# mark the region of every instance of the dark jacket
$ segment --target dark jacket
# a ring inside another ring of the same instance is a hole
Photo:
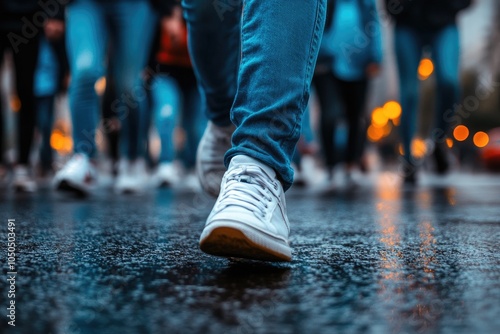
[[[456,22],[456,17],[458,12],[466,8],[471,4],[471,0],[385,0],[386,8],[387,12],[393,17],[397,25],[402,25],[412,27],[421,30],[437,30]]]

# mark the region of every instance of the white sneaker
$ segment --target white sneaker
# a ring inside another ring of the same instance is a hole
[[[119,164],[118,171],[118,175],[117,180],[115,186],[115,191],[119,193],[125,193],[129,194],[134,193],[140,193],[144,191],[148,185],[149,179],[146,166],[144,159],[137,159],[131,162],[125,159],[122,159]]]
[[[199,180],[203,190],[215,197],[219,195],[222,178],[226,170],[224,163],[224,155],[231,147],[231,138],[235,128],[234,124],[223,128],[215,125],[209,121],[207,127],[199,143],[196,158],[196,168]]]
[[[37,185],[32,176],[28,168],[24,166],[15,166],[13,173],[13,186],[16,191],[23,192],[35,192],[37,188]]]
[[[180,173],[178,167],[173,163],[160,163],[154,176],[154,181],[157,187],[171,187],[175,185],[179,182],[180,177]]]
[[[221,192],[207,221],[200,239],[200,249],[209,254],[226,257],[233,257],[272,261],[291,261],[291,249],[288,242],[289,230],[289,224],[286,212],[286,203],[283,189],[273,169],[256,160],[246,156],[239,155],[232,158],[228,171],[224,175],[221,187]]]
[[[72,158],[66,163],[62,169],[57,172],[54,178],[54,187],[58,190],[75,192],[82,195],[88,195],[95,186],[97,182],[97,173],[95,168],[90,161],[89,157],[83,154],[74,154]]]

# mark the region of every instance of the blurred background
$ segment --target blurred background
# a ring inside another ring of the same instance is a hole
[[[458,24],[460,35],[460,81],[461,95],[458,106],[462,111],[454,121],[446,140],[452,170],[471,172],[500,172],[500,2],[492,0],[477,0],[467,9],[459,13]],[[399,89],[396,60],[394,49],[394,23],[385,12],[382,0],[377,3],[382,34],[383,57],[380,74],[370,81],[368,97],[365,109],[365,117],[369,120],[366,129],[366,159],[370,171],[395,170],[403,150],[398,129],[400,125],[402,109],[399,100]],[[423,161],[422,171],[431,170],[433,162],[428,159],[434,148],[434,143],[430,138],[433,126],[436,94],[435,65],[430,54],[424,50],[418,69],[419,89],[417,136],[413,139],[412,154]],[[16,133],[15,118],[22,104],[15,90],[12,53],[5,51],[1,68],[1,86],[4,147],[3,152],[7,166],[15,164],[17,154],[15,140]],[[55,95],[53,124],[50,133],[50,148],[55,152],[48,175],[53,175],[71,157],[74,147],[67,89],[63,89]],[[311,131],[308,140],[299,142],[298,151],[305,159],[297,159],[295,168],[299,174],[303,170],[309,182],[318,182],[326,173],[322,159],[318,135],[320,123],[318,99],[313,88],[310,104],[310,111],[307,115]],[[177,153],[183,150],[192,136],[197,142],[206,123],[201,117],[192,117],[190,122],[198,122],[195,127],[201,129],[195,133],[187,129],[181,116],[177,117],[170,136],[166,135]],[[153,174],[160,163],[159,159],[165,140],[155,127],[148,129],[148,171]],[[102,167],[108,174],[117,173],[115,165],[119,158],[110,147],[110,141],[98,137],[97,144],[100,160],[107,167]],[[176,182],[180,182],[181,176],[193,175],[194,149],[190,149],[182,158],[178,153],[172,160],[177,169],[175,173]],[[338,153],[347,149],[347,122],[340,120],[335,143]],[[32,165],[36,167],[40,159],[41,131],[37,128],[30,160]],[[95,93],[103,100],[107,86],[105,73],[94,84]],[[181,108],[178,103],[166,100],[162,106],[156,107],[162,113],[167,115],[172,108]],[[159,85],[159,96],[171,95],[171,87]],[[167,176],[164,183],[172,183],[172,176]],[[104,132],[98,130],[95,136],[102,136]],[[313,168],[324,173],[312,173]],[[157,118],[153,117],[153,122],[159,122]],[[178,159],[184,163],[175,164]],[[174,110],[171,114],[181,114]],[[143,75],[147,77],[147,70]]]

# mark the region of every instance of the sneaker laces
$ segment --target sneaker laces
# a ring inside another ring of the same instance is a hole
[[[276,181],[271,181],[266,175],[262,169],[257,166],[246,165],[232,169],[226,176],[226,183],[222,194],[219,201],[219,205],[224,207],[233,206],[239,206],[251,211],[258,216],[264,217],[267,208],[272,201],[272,194],[271,187],[277,190],[278,188]]]

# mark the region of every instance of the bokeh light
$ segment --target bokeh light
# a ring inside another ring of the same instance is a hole
[[[369,140],[373,142],[376,142],[383,138],[384,134],[384,129],[380,127],[377,127],[372,124],[373,125],[370,125],[367,131],[367,135]]]
[[[454,129],[453,134],[454,138],[458,141],[463,141],[467,139],[469,135],[469,130],[466,126],[462,125],[459,125]]]
[[[71,137],[69,136],[65,136],[64,133],[57,129],[52,132],[50,140],[51,147],[55,150],[60,154],[62,155],[66,155],[71,153],[73,148],[73,142]]]
[[[393,120],[399,118],[401,114],[402,110],[401,106],[398,102],[394,101],[388,101],[383,107],[383,112],[385,116],[389,119]]]
[[[411,148],[412,152],[412,156],[417,157],[415,158],[420,158],[424,157],[427,153],[427,146],[425,140],[424,140],[420,138],[416,138],[412,141]],[[402,144],[399,144],[398,149],[400,155],[404,155],[405,154],[404,149]]]
[[[418,73],[421,80],[425,80],[430,77],[434,70],[434,65],[432,61],[428,58],[423,58],[420,63],[418,69]]]
[[[427,152],[427,148],[426,143],[423,139],[419,138],[417,138],[412,141],[412,154],[414,157],[421,158],[425,156]]]
[[[21,106],[21,102],[18,96],[16,95],[12,95],[10,99],[10,107],[13,112],[17,112],[20,110]]]
[[[372,124],[374,127],[378,127],[382,128],[383,127],[387,124],[388,120],[388,118],[385,114],[383,108],[377,108],[373,110],[372,117]]]
[[[103,76],[97,80],[94,86],[95,91],[97,95],[101,96],[104,94],[106,87],[106,77]]]
[[[447,138],[446,141],[446,146],[447,144],[448,148],[452,148],[454,143],[453,144],[453,140],[451,138]]]
[[[480,131],[473,136],[473,141],[476,146],[480,148],[485,147],[489,142],[489,137],[487,133]]]

